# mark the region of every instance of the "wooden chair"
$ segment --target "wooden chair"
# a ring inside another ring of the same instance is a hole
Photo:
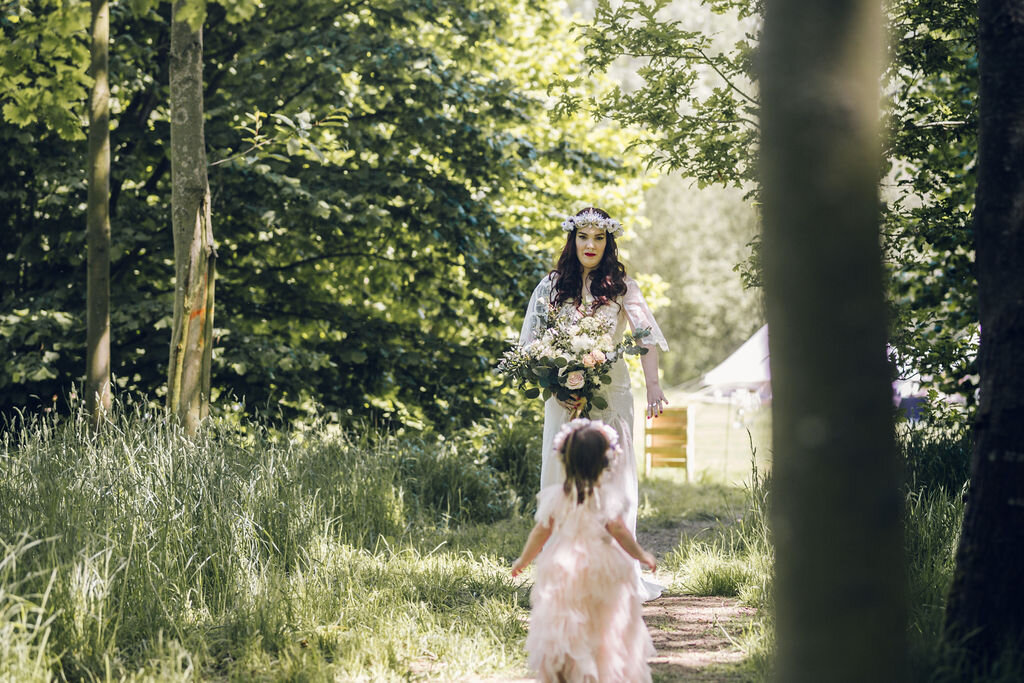
[[[681,407],[668,407],[658,418],[646,418],[644,439],[645,449],[645,476],[655,467],[675,467],[687,469],[688,421],[688,413],[686,405]]]

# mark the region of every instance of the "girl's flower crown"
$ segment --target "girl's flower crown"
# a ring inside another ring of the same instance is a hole
[[[623,226],[615,219],[605,217],[593,210],[588,210],[578,215],[566,216],[561,224],[562,229],[567,232],[587,226],[595,226],[602,229],[618,238],[623,234]]]
[[[599,420],[592,420],[585,418],[578,418],[565,423],[554,438],[553,445],[555,452],[561,453],[566,440],[573,432],[586,427],[593,427],[602,432],[608,444],[606,455],[610,466],[621,452],[618,435],[614,428]]]

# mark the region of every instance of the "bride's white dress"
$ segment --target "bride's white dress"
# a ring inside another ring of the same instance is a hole
[[[605,409],[593,408],[589,418],[602,421],[616,429],[623,453],[614,469],[604,481],[603,487],[614,488],[627,502],[624,522],[635,535],[638,500],[638,483],[633,441],[634,410],[628,369],[621,359],[612,366],[611,375],[612,382],[602,390],[609,406]],[[597,309],[593,314],[614,320],[613,340],[618,344],[628,326],[631,330],[650,328],[652,334],[641,341],[646,346],[658,346],[664,351],[668,350],[667,342],[634,280],[626,277],[627,290],[624,295]],[[540,489],[565,481],[564,468],[553,451],[553,441],[561,426],[569,420],[569,412],[552,397],[545,402],[541,480]],[[525,344],[535,339],[542,333],[556,275],[547,275],[537,286],[532,294],[520,335],[520,343]],[[647,601],[659,596],[663,587],[640,576],[639,562],[634,561],[637,579],[642,582],[641,593]],[[590,311],[593,298],[588,286],[583,293],[582,310]],[[570,301],[561,305],[570,309],[578,316],[584,315]]]

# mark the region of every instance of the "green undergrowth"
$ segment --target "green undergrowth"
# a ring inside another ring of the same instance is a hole
[[[252,680],[325,679],[404,680],[426,671],[452,677],[518,670],[521,666],[525,591],[510,580],[507,569],[529,527],[513,477],[488,463],[488,452],[466,439],[398,438],[344,431],[324,425],[277,433],[253,424],[214,422],[190,439],[141,406],[125,409],[95,433],[82,420],[27,420],[5,426],[0,451],[0,680],[95,679],[158,680],[209,679]]]
[[[688,481],[684,470],[667,468],[653,470],[649,476],[643,477],[640,483],[638,518],[639,530],[678,527],[680,520],[711,523],[721,521],[727,523],[739,516],[744,508],[744,492],[741,488],[720,484],[695,484]]]
[[[530,581],[508,576],[530,528],[540,451],[536,427],[526,415],[502,418],[447,439],[381,436],[369,430],[344,431],[325,424],[275,431],[250,423],[211,421],[198,436],[189,439],[145,407],[121,407],[110,423],[93,433],[82,420],[28,420],[6,425],[0,443],[0,680],[448,680],[527,675],[523,648]],[[735,515],[743,494],[727,488],[695,486],[670,477],[653,477],[642,484],[641,527],[662,528],[686,519],[699,526]]]
[[[36,419],[7,424],[0,434],[0,681],[91,680],[443,680],[527,676],[523,648],[530,579],[511,580],[507,571],[530,529],[540,450],[536,425],[527,414],[494,420],[455,437],[391,436],[321,424],[276,431],[251,423],[212,420],[197,437],[187,438],[157,414],[128,406],[95,433],[81,417],[62,421]],[[642,480],[638,529],[678,545],[663,553],[658,573],[670,593],[731,597],[757,609],[742,633],[729,633],[746,656],[722,671],[737,680],[766,680],[773,650],[771,536],[768,525],[770,474],[755,470],[746,488],[689,484],[681,472],[659,471]],[[941,644],[942,619],[962,515],[964,441],[958,437],[943,456],[941,438],[919,434],[900,442],[912,476],[905,491],[913,681],[1019,681],[1020,661],[1009,656],[983,677],[966,675],[960,657]]]

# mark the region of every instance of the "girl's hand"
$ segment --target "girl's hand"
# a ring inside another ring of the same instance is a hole
[[[511,576],[514,578],[518,576],[522,571],[525,567],[527,563],[524,562],[522,556],[513,563],[511,570]]]
[[[650,571],[655,572],[656,570],[656,558],[650,553],[645,550],[640,563],[647,567]]]
[[[647,396],[646,417],[651,418],[659,416],[663,413],[664,409],[668,402],[659,384],[648,384],[647,389]]]

